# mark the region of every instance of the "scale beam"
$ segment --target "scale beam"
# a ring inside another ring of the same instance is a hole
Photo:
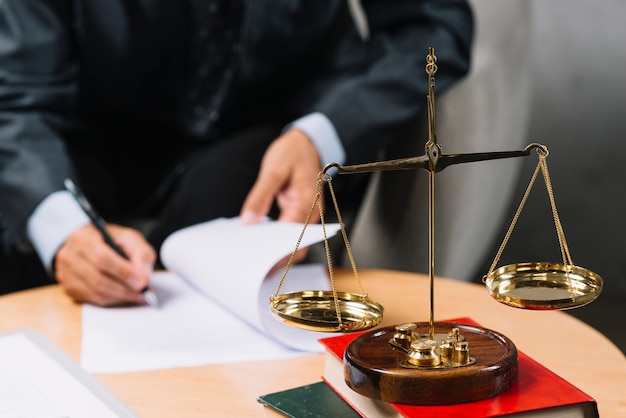
[[[532,143],[522,150],[471,153],[447,154],[440,154],[434,157],[432,152],[421,156],[352,165],[342,165],[335,163],[331,163],[326,166],[323,171],[326,175],[332,168],[336,169],[338,174],[352,174],[382,171],[407,170],[422,169],[437,173],[452,165],[475,162],[529,156],[533,148],[543,155],[548,155],[548,148],[542,144]]]

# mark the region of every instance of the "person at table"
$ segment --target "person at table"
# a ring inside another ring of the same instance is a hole
[[[348,164],[373,161],[383,148],[406,133],[425,106],[427,86],[424,64],[430,45],[438,55],[437,91],[442,92],[468,72],[473,28],[472,12],[465,0],[264,1],[260,0],[175,0],[148,2],[136,0],[5,0],[0,2],[0,227],[2,246],[0,287],[7,291],[58,281],[73,300],[101,305],[145,303],[141,291],[148,283],[161,244],[171,231],[218,217],[241,216],[244,222],[254,223],[268,214],[281,221],[303,222],[313,200],[318,173],[329,162]],[[107,230],[129,259],[113,252],[63,185],[68,178],[78,185],[108,224]],[[158,219],[148,240],[137,230],[117,224],[113,220],[137,216]]]

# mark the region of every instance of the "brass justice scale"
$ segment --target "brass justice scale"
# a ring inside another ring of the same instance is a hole
[[[332,163],[326,166],[318,178],[317,194],[275,294],[270,299],[270,309],[275,318],[289,325],[308,330],[330,332],[351,332],[367,330],[378,325],[382,319],[384,308],[363,291],[332,186],[332,177],[327,174],[330,169],[336,169],[339,175],[389,170],[409,170],[419,168],[428,170],[430,311],[429,322],[405,323],[368,332],[356,337],[347,347],[344,358],[344,374],[347,385],[362,395],[392,403],[427,405],[441,405],[474,401],[496,395],[510,388],[518,377],[517,350],[512,341],[500,333],[476,326],[434,321],[434,176],[449,165],[530,155],[534,148],[540,160],[490,269],[483,279],[490,295],[499,302],[518,308],[542,310],[567,309],[582,306],[596,299],[601,292],[603,281],[597,274],[573,264],[556,207],[546,162],[548,151],[544,145],[532,143],[523,150],[445,155],[436,141],[434,76],[437,70],[434,48],[430,48],[425,62],[428,79],[427,114],[428,118],[428,139],[423,156],[347,166]],[[508,265],[495,269],[540,170],[546,185],[564,263],[527,262]],[[319,208],[332,291],[309,290],[279,294],[316,204]],[[328,185],[354,275],[360,288],[360,293],[338,292],[335,287],[333,270],[325,227],[321,198],[324,181]]]

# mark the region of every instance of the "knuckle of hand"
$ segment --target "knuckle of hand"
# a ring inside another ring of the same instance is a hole
[[[108,293],[109,285],[109,279],[108,279],[104,277],[96,277],[92,282],[92,286],[94,294],[98,295],[100,298]]]
[[[110,259],[108,253],[108,249],[102,247],[98,247],[93,249],[92,258],[93,256],[93,262],[98,269],[102,270],[108,264]]]

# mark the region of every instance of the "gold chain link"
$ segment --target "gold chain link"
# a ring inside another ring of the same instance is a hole
[[[350,263],[353,274],[359,286],[360,294],[364,297],[368,296],[364,291],[356,266],[351,248],[339,208],[334,190],[333,188],[331,179],[329,177],[328,184],[329,188],[335,210],[336,214],[341,230],[342,235]]]
[[[508,243],[514,228],[525,205],[540,170],[544,179],[550,202],[553,218],[555,225],[562,257],[564,265],[573,265],[565,237],[565,234],[557,210],[552,186],[547,165],[547,158],[548,152],[543,150],[537,150],[539,158],[538,163],[528,185],[511,223],[500,246],[487,274],[489,274],[495,270],[504,249]]]
[[[320,172],[316,186],[316,195],[314,200],[307,214],[304,224],[303,228],[298,238],[295,248],[289,258],[276,291],[272,297],[272,299],[277,297],[283,284],[287,274],[293,263],[293,261],[301,243],[305,232],[310,221],[311,216],[316,205],[321,200],[322,190],[321,183],[322,185],[323,177]]]
[[[332,183],[332,177],[320,172],[316,186],[316,195],[307,215],[303,228],[298,239],[295,247],[289,258],[277,288],[271,299],[277,298],[286,278],[288,272],[292,265],[296,254],[299,248],[316,204],[318,207],[323,234],[324,245],[328,268],[329,278],[339,327],[341,327],[342,321],[338,295],[337,294],[334,271],[328,239],[322,200],[323,184],[325,180],[328,185],[329,189],[344,242],[349,258],[352,271],[360,290],[360,295],[365,298],[367,295],[364,291],[358,272],[345,227]]]
[[[540,156],[540,161],[544,178],[550,201],[554,220],[564,265],[573,265],[568,246],[565,238],[565,234],[557,211],[553,190],[549,174],[545,156]]]
[[[330,249],[327,236],[323,207],[320,200],[318,202],[320,216],[320,220],[323,230],[324,244],[327,261],[330,282],[331,284],[331,288],[333,295],[333,299],[338,322],[338,326],[341,327],[342,323],[341,313],[336,289],[335,285],[333,264],[332,266]],[[327,182],[332,191],[332,187],[331,183],[332,177],[328,177]]]

